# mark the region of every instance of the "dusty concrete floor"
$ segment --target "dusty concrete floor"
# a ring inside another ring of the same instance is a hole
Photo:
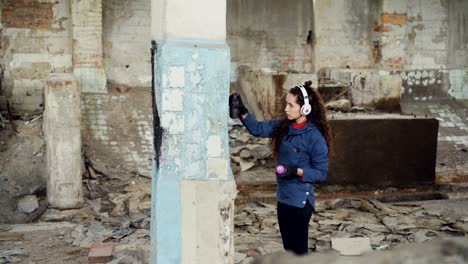
[[[276,253],[260,258],[254,260],[250,263],[257,264],[308,264],[312,263],[327,264],[340,264],[344,263],[349,264],[408,264],[412,263],[425,264],[457,264],[468,263],[468,238],[457,238],[455,239],[450,239],[436,240],[425,243],[409,245],[403,245],[393,250],[389,251],[372,252],[359,256],[340,256],[337,252],[317,253],[303,257],[299,257],[284,253]]]
[[[9,230],[0,236],[0,263],[27,263],[33,264],[60,263],[88,263],[87,259],[88,249],[72,246],[64,241],[66,236],[73,231],[76,224],[66,222],[64,223],[28,224],[8,226]],[[9,259],[4,258],[2,262],[1,256],[7,251],[16,251],[17,254],[11,254]],[[8,239],[8,237],[12,238],[17,237],[17,241],[2,241],[2,239]],[[5,229],[7,226],[3,226]]]
[[[338,237],[369,237],[374,252],[387,251],[391,252],[397,248],[403,246],[444,239],[451,239],[465,237],[468,232],[468,198],[445,200],[410,201],[385,204],[364,199],[348,198],[340,200],[339,199],[320,201],[317,210],[310,224],[309,237],[309,245],[311,256],[327,254],[334,255],[330,242],[331,238]],[[275,218],[276,216],[275,207],[267,204],[248,204],[237,207],[236,236],[236,251],[238,251],[238,259],[248,259],[253,256],[269,254],[282,251],[281,241]],[[314,259],[313,263],[330,263],[326,261],[322,262],[318,259]],[[238,262],[244,264],[249,262]]]
[[[442,248],[447,249],[447,245],[441,242],[443,238],[453,238],[453,236],[442,235],[434,237],[427,246],[435,249],[431,251],[432,261],[413,262],[409,260],[418,261],[428,247],[422,246],[414,246],[415,251],[406,251],[397,248],[401,247],[405,248],[409,245],[407,241],[395,244],[395,248],[383,250],[378,250],[360,257],[345,257],[328,248],[323,248],[307,257],[308,262],[301,258],[296,258],[290,255],[274,258],[276,262],[266,259],[262,260],[258,257],[283,252],[280,237],[273,227],[276,221],[276,216],[271,214],[261,222],[272,227],[271,229],[253,230],[236,230],[236,238],[245,237],[235,241],[236,251],[248,253],[242,256],[237,253],[237,263],[251,263],[260,261],[256,263],[372,263],[371,259],[375,257],[383,259],[379,263],[468,263],[468,256],[459,253],[455,247],[457,255],[450,262]],[[88,248],[74,244],[77,239],[76,231],[81,224],[77,222],[51,222],[15,225],[1,225],[0,229],[0,263],[38,263],[87,263]],[[450,218],[468,221],[468,198],[456,199],[393,203],[393,206],[420,207],[435,214]],[[107,239],[116,246],[115,260],[122,259],[114,263],[149,263],[149,236],[145,236],[139,240],[123,240]],[[16,250],[19,254],[11,255],[10,262],[1,259],[1,255],[11,250]],[[344,208],[332,211],[338,214],[348,209]],[[246,243],[246,235],[252,235],[254,238]],[[327,213],[329,209],[322,208],[318,213]],[[409,257],[405,258],[400,258],[403,251]],[[127,256],[127,261],[123,260],[121,256]],[[461,244],[468,246],[465,239]],[[108,226],[103,218],[103,225]],[[441,262],[433,262],[436,260],[444,260]],[[280,259],[287,262],[278,262]]]

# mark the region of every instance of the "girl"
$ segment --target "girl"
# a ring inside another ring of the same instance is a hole
[[[308,254],[308,232],[309,222],[315,207],[314,184],[325,181],[328,171],[328,161],[332,144],[331,131],[326,118],[326,111],[320,94],[311,87],[312,82],[308,81],[304,85],[296,86],[290,89],[286,97],[285,118],[281,120],[275,120],[259,122],[250,114],[242,102],[239,94],[232,94],[229,99],[230,113],[238,113],[243,124],[252,135],[259,137],[270,137],[274,156],[277,160],[276,172],[277,176],[277,209],[278,221],[284,249],[300,255]]]

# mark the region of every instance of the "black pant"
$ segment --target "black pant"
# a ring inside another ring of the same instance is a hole
[[[291,251],[299,255],[303,255],[308,253],[308,232],[309,222],[311,218],[313,212],[313,208],[308,200],[304,208],[300,208],[284,204],[278,202],[277,207],[277,211],[279,227],[283,243],[283,246],[285,250]]]

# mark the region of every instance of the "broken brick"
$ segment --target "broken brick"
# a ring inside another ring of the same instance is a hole
[[[110,261],[111,261],[112,257],[113,249],[114,246],[111,244],[96,244],[91,247],[88,257],[88,263],[93,264],[102,263],[106,263]]]
[[[390,24],[399,25],[403,25],[407,24],[407,18],[406,14],[385,14],[381,16],[382,25],[383,24]]]

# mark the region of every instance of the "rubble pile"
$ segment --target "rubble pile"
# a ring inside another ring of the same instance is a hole
[[[47,206],[46,193],[47,177],[45,155],[45,142],[42,136],[42,122],[37,117],[24,116],[22,120],[7,121],[5,128],[0,130],[0,191],[2,198],[0,201],[0,223],[8,223],[8,224],[32,222],[40,216]]]
[[[229,127],[229,140],[231,160],[231,167],[234,174],[254,168],[255,166],[272,167],[276,166],[272,160],[272,151],[270,145],[270,138],[257,138],[251,135],[241,123],[237,123]]]
[[[40,219],[41,221],[54,222],[70,221],[78,223],[74,230],[63,237],[64,241],[71,246],[90,249],[93,245],[104,243],[110,243],[114,245],[114,257],[121,260],[114,263],[126,263],[124,259],[133,259],[135,263],[149,263],[150,241],[150,230],[151,180],[140,176],[129,182],[109,178],[104,175],[94,172],[85,175],[84,182],[85,188],[86,206],[80,209],[63,211],[52,209],[47,209]]]
[[[358,199],[343,199],[333,203],[319,205],[310,223],[309,236],[309,246],[311,251],[324,252],[331,250],[331,242],[333,238],[348,238],[361,237],[370,239],[372,250],[379,250],[391,249],[398,245],[408,243],[420,243],[443,237],[462,237],[468,235],[468,220],[467,216],[457,219],[443,215],[441,211],[427,210],[420,205],[404,204],[385,204],[374,200]],[[276,206],[262,203],[256,202],[236,208],[235,221],[235,243],[237,263],[250,263],[254,256],[283,251],[276,215]]]

